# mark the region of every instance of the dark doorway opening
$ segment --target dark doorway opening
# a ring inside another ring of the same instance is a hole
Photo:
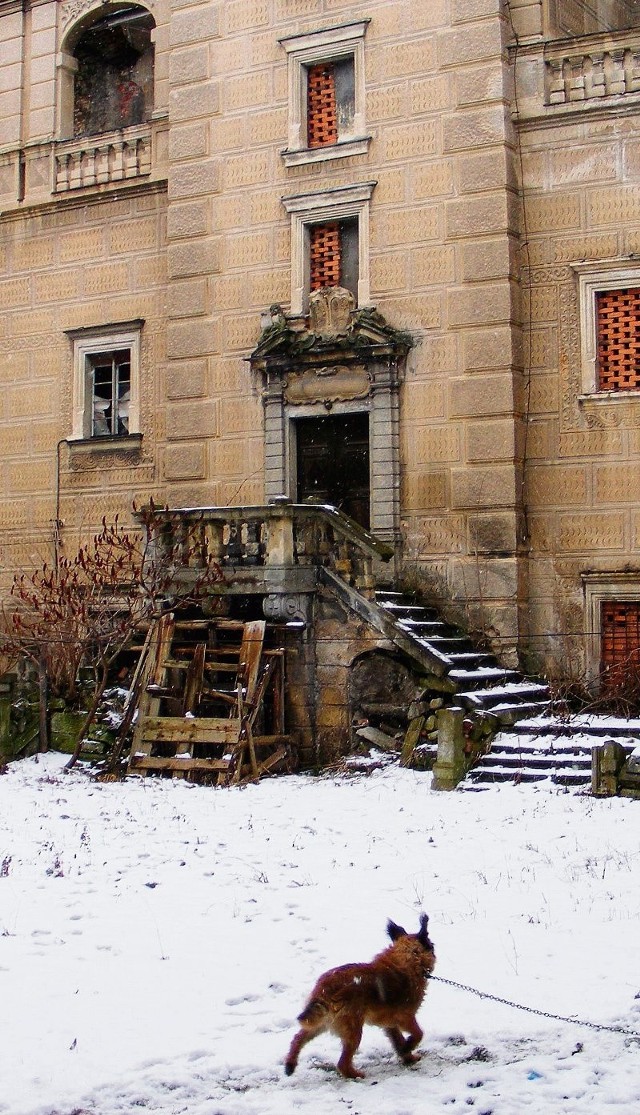
[[[357,414],[296,419],[297,469],[297,501],[302,502],[309,499],[322,503],[331,503],[368,530],[370,523],[369,418],[367,412]]]

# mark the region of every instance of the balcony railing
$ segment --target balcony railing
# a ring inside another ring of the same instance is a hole
[[[330,505],[296,504],[283,498],[274,500],[267,506],[237,508],[155,509],[154,518],[159,527],[156,544],[174,565],[177,577],[196,575],[206,556],[215,560],[228,571],[237,588],[244,586],[244,591],[273,591],[277,586],[283,591],[314,587],[316,568],[323,567],[370,599],[374,593],[373,560],[388,561],[394,555],[391,548]]]
[[[116,132],[94,137],[84,137],[56,144],[54,155],[54,192],[59,193],[77,189],[97,186],[149,175],[152,167],[152,135],[150,125],[146,124],[120,132]]]
[[[558,42],[551,45],[545,60],[545,99],[548,106],[571,104],[587,101],[603,101],[607,98],[640,92],[640,42],[629,43],[627,35],[627,42],[590,44],[584,43],[580,50],[575,43],[567,43],[566,50],[560,51]]]

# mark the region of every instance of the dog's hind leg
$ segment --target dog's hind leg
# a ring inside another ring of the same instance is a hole
[[[334,1031],[338,1033],[342,1041],[342,1052],[337,1067],[342,1075],[350,1079],[359,1079],[364,1078],[364,1074],[355,1068],[353,1064],[353,1057],[359,1046],[362,1035],[362,1023],[352,1022],[350,1024],[341,1026],[339,1030],[336,1026]]]
[[[285,1073],[287,1076],[292,1075],[297,1066],[299,1056],[301,1049],[322,1031],[317,1028],[310,1029],[306,1028],[301,1028],[294,1037],[291,1044],[285,1063]]]

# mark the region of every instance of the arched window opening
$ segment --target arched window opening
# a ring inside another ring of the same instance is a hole
[[[550,19],[552,33],[561,36],[579,36],[585,34],[622,31],[640,27],[640,0],[549,0]]]
[[[79,37],[73,52],[77,67],[74,78],[73,131],[75,136],[92,135],[125,128],[142,123],[150,118],[153,108],[154,51],[152,36],[155,24],[149,12],[139,6],[124,5],[110,9],[108,14],[93,22]]]

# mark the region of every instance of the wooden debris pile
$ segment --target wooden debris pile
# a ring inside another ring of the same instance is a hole
[[[284,728],[284,650],[265,645],[266,622],[262,620],[246,622],[224,619],[178,619],[170,613],[152,622],[134,672],[123,730],[127,731],[135,721],[128,771],[139,774],[158,774],[216,785],[227,785],[258,779],[263,773],[290,769],[293,741]]]

